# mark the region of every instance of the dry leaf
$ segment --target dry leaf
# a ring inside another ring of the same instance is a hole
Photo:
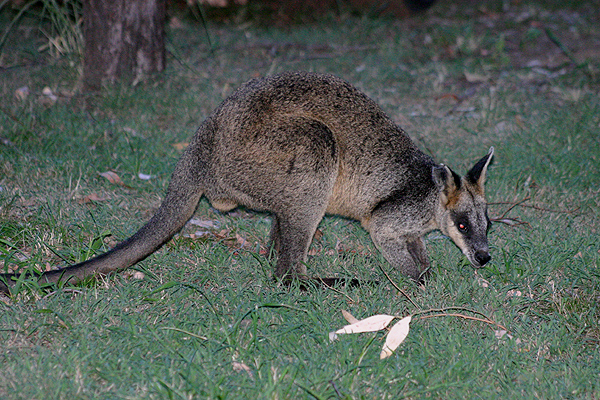
[[[96,202],[105,201],[109,198],[103,197],[101,197],[95,193],[92,193],[76,201],[80,204],[86,204],[92,202]]]
[[[128,133],[135,137],[140,137],[140,136],[137,131],[131,128],[127,127],[123,127],[123,131]]]
[[[173,144],[173,146],[176,150],[181,151],[185,149],[189,144],[188,142],[179,142],[181,143],[177,143]]]
[[[345,310],[341,310],[343,316],[346,320],[348,323],[353,324],[359,322],[359,320],[353,316],[347,311]]]
[[[476,279],[476,281],[480,287],[487,288],[491,285],[490,284],[489,281],[479,276],[477,276]]]
[[[505,330],[495,330],[494,333],[496,338],[499,339],[503,338],[506,334],[507,336],[507,331]],[[506,337],[511,338],[512,338],[512,336],[510,334]]]
[[[127,188],[131,188],[130,186],[126,185],[116,173],[112,171],[109,171],[105,172],[99,173],[99,175],[107,179],[110,183],[118,185]]]
[[[315,241],[319,241],[322,237],[323,236],[323,232],[319,229],[317,229],[314,234],[313,238],[313,242]]]
[[[47,86],[43,88],[42,93],[44,96],[52,100],[52,101],[56,101],[58,98],[48,86]]]
[[[144,279],[145,278],[145,274],[143,272],[139,271],[135,271],[133,274],[133,279],[140,280]]]
[[[30,92],[28,86],[24,86],[15,90],[15,97],[21,101],[25,101],[27,98]]]
[[[382,330],[396,317],[388,315],[375,315],[346,326],[334,332],[337,334],[348,334],[353,333],[372,332]]]
[[[252,378],[253,374],[252,371],[249,366],[244,363],[243,363],[235,361],[232,363],[233,369],[234,371],[239,372],[243,371],[247,372]]]
[[[483,75],[472,73],[465,71],[464,70],[464,74],[466,79],[469,83],[478,83],[487,82],[489,79],[489,77]]]
[[[202,228],[216,229],[216,228],[220,227],[220,223],[218,221],[208,220],[202,220],[195,218],[193,218],[188,221],[188,224],[194,225],[198,226]]]
[[[381,353],[380,354],[380,359],[388,358],[405,339],[409,332],[409,327],[412,317],[413,316],[407,316],[396,323],[390,330],[388,334],[384,345]]]
[[[495,330],[494,333],[496,338],[500,340],[501,339],[505,337],[511,340],[514,339],[514,343],[517,344],[517,345],[522,343],[521,339],[519,338],[514,338],[513,335],[512,335],[505,330]]]
[[[494,223],[495,222],[503,223],[510,226],[522,225],[524,223],[514,218],[500,218],[498,219],[493,219]]]
[[[236,233],[236,242],[242,247],[246,246],[246,245],[250,243],[242,236]]]
[[[169,27],[172,29],[182,29],[184,28],[184,24],[181,21],[181,20],[176,17],[172,17],[169,22]]]

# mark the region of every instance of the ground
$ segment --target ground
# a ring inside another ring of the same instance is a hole
[[[174,241],[127,273],[84,285],[41,291],[29,282],[0,303],[0,398],[426,398],[598,398],[600,394],[600,286],[598,228],[600,213],[600,34],[598,1],[570,5],[548,2],[439,2],[425,14],[402,20],[331,13],[312,23],[279,27],[258,26],[253,21],[209,21],[207,29],[183,12],[171,14],[168,30],[168,68],[164,74],[153,76],[133,87],[112,87],[97,95],[80,94],[80,61],[49,28],[28,17],[10,29],[0,55],[0,260],[1,269],[48,269],[90,257],[132,234],[158,207],[178,156],[201,121],[235,88],[250,78],[295,69],[334,73],[353,83],[380,104],[423,150],[462,174],[493,145],[496,150],[486,189],[493,225],[490,235],[492,262],[475,272],[453,244],[436,232],[426,237],[434,272],[425,286],[418,286],[389,269],[358,223],[327,216],[311,249],[308,269],[312,274],[352,277],[365,282],[361,287],[305,290],[280,287],[271,279],[273,269],[265,255],[270,216],[244,209],[222,215],[202,201],[193,222]],[[330,343],[328,333],[345,325],[342,309],[361,319],[375,314],[414,315],[407,339],[389,359],[378,360],[385,333],[350,334]],[[461,317],[420,318],[426,310],[485,317],[504,327]],[[14,15],[3,9],[0,19],[4,33]]]

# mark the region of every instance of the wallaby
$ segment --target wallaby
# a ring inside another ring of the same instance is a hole
[[[376,103],[345,81],[331,75],[302,72],[287,72],[278,75],[250,80],[227,98],[201,125],[175,167],[165,198],[152,219],[132,236],[109,251],[85,262],[41,274],[39,282],[78,282],[84,279],[125,269],[147,257],[172,238],[192,216],[202,196],[206,196],[215,209],[226,212],[240,205],[272,213],[271,243],[278,256],[274,276],[280,279],[307,279],[306,260],[308,249],[318,225],[326,213],[339,215],[360,221],[387,261],[405,275],[419,281],[430,265],[422,236],[436,228],[451,238],[476,268],[490,261],[487,232],[490,225],[484,193],[486,173],[493,155],[493,148],[463,177],[421,152],[404,131],[395,124]],[[17,274],[2,274],[0,290],[8,294]]]

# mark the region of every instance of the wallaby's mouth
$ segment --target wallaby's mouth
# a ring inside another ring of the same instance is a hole
[[[491,259],[491,257],[488,251],[482,250],[477,250],[477,251],[470,253],[465,253],[465,254],[469,260],[473,267],[478,269],[484,267]]]

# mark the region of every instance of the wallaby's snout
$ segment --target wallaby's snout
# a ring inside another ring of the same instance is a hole
[[[491,257],[488,250],[482,250],[477,250],[474,254],[474,261],[477,262],[472,264],[477,268],[480,268],[486,265],[491,259]]]
[[[479,232],[478,234],[466,235],[461,235],[460,229],[457,230],[451,229],[452,232],[450,236],[457,245],[462,251],[474,268],[480,268],[486,265],[491,259],[491,254],[490,256],[486,232]],[[472,230],[476,230],[474,226]]]

